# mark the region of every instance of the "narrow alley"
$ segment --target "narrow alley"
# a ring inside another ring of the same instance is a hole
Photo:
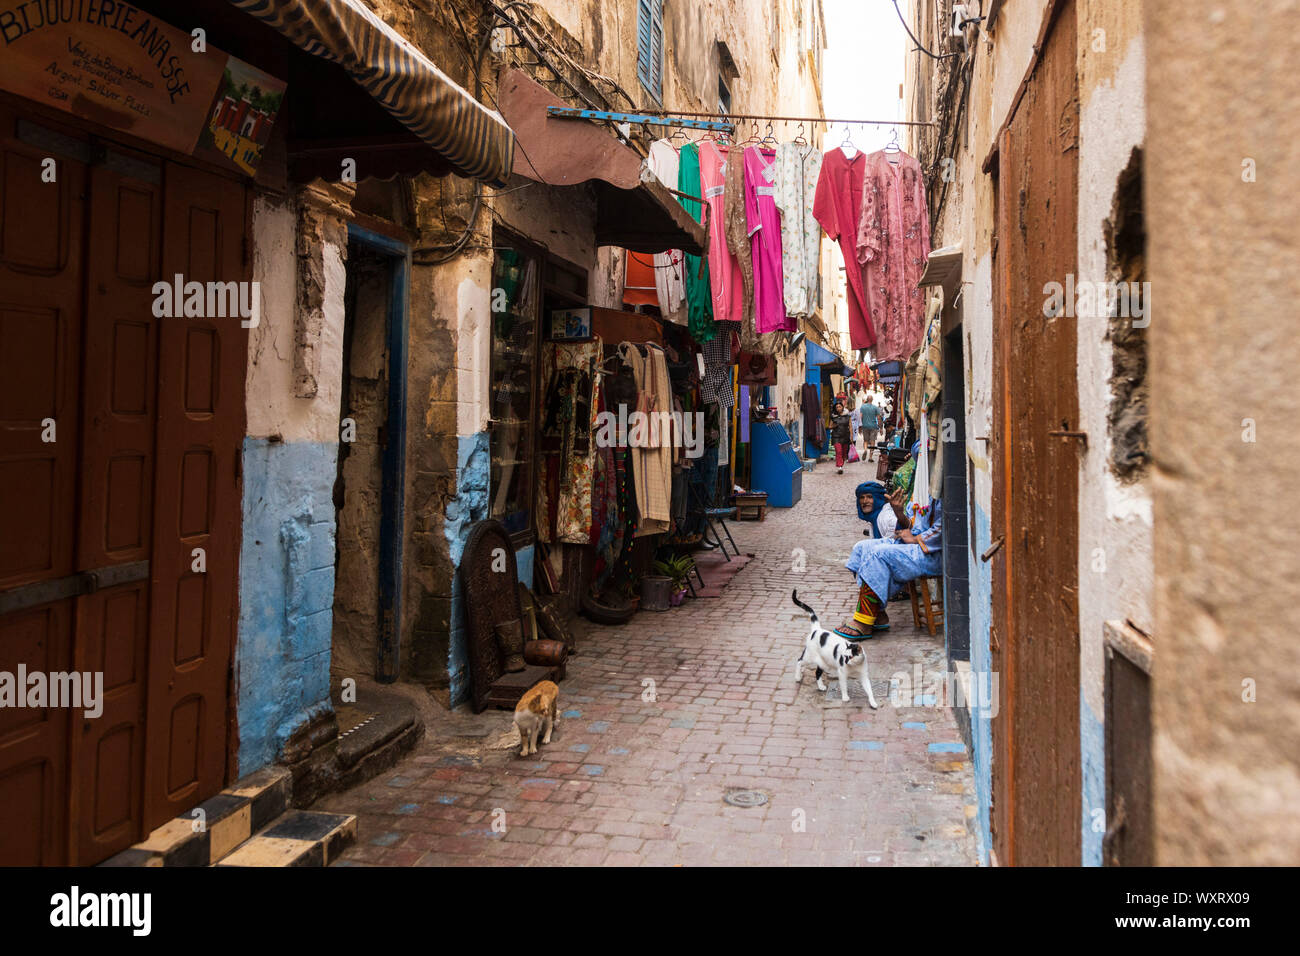
[[[357,840],[336,865],[869,865],[975,865],[978,852],[967,820],[976,811],[971,767],[952,710],[924,694],[909,707],[890,704],[890,676],[944,668],[942,640],[914,627],[906,599],[891,606],[892,630],[864,643],[879,709],[872,711],[860,686],[849,682],[850,702],[842,704],[836,681],[819,693],[810,669],[796,688],[792,667],[808,629],[808,617],[790,603],[792,588],[832,627],[850,611],[851,580],[843,561],[863,531],[851,497],[868,466],[851,464],[841,476],[825,464],[806,476],[799,506],[770,512],[764,521],[730,524],[741,550],[755,556],[717,599],[699,598],[664,613],[641,612],[621,628],[579,624],[578,650],[560,687],[561,718],[553,739],[535,758],[521,758],[510,710],[490,709],[474,716],[466,706],[447,716],[398,766],[355,789],[327,797],[315,808],[358,815]]]

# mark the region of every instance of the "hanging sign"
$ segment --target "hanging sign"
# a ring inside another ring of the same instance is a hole
[[[0,88],[170,149],[254,175],[283,97],[285,83],[122,0],[0,0]]]

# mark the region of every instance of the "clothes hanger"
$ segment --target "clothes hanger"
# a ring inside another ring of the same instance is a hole
[[[759,144],[760,146],[769,145],[776,145],[777,141],[774,135],[773,123],[769,122],[766,125],[766,129],[764,137],[760,140]]]
[[[856,154],[858,151],[851,139],[851,126],[846,124],[844,137],[839,147],[841,151],[848,155],[850,150]]]
[[[738,145],[745,146],[759,142],[758,129],[758,124],[756,121],[752,123],[752,134]]]
[[[901,147],[898,142],[898,137],[897,128],[895,127],[891,129],[891,138],[884,148],[884,152],[893,152],[897,153],[901,152]]]
[[[797,134],[792,143],[797,146],[807,146],[808,142],[804,134],[804,124],[800,122]]]

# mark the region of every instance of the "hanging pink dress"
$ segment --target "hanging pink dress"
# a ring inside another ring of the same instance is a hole
[[[744,298],[741,265],[728,247],[725,229],[725,187],[727,158],[714,141],[702,140],[699,145],[700,173],[704,198],[709,208],[709,264],[714,321],[742,321]]]
[[[813,213],[830,239],[839,243],[844,260],[848,286],[847,303],[851,348],[858,349],[873,347],[877,339],[877,331],[873,322],[874,316],[868,307],[864,278],[858,256],[859,223],[861,216],[866,155],[858,151],[851,161],[839,147],[825,153],[815,195]]]
[[[761,151],[755,146],[744,151],[746,216],[751,242],[754,275],[755,327],[759,334],[777,331],[795,331],[795,320],[787,318],[785,311],[780,213],[775,202],[777,169],[774,151]]]
[[[921,343],[924,334],[925,310],[924,293],[917,285],[925,269],[930,251],[930,226],[923,179],[919,162],[908,154],[879,151],[867,156],[856,257],[864,265],[866,281],[866,304],[876,323],[880,340],[875,350],[877,359],[906,361]]]

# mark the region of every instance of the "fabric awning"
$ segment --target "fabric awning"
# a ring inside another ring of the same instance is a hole
[[[513,168],[515,136],[499,113],[490,110],[447,76],[430,59],[357,0],[229,0],[236,7],[266,23],[304,51],[339,65],[391,114],[442,157],[453,172],[497,186],[504,186]]]
[[[639,253],[655,253],[677,248],[693,255],[707,256],[708,234],[662,183],[646,172],[643,157],[600,127],[585,121],[550,117],[547,106],[569,106],[521,70],[504,71],[497,88],[500,111],[519,139],[513,167],[516,174],[552,186],[573,186],[592,181],[596,200],[596,242],[600,245],[616,245]]]

